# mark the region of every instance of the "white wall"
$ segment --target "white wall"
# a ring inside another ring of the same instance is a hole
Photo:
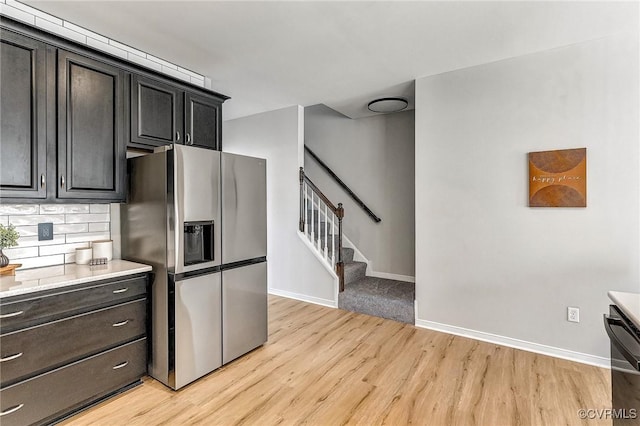
[[[601,316],[607,311],[609,290],[640,292],[640,261],[639,94],[638,34],[623,34],[420,79],[416,85],[416,217],[422,218],[416,222],[416,272],[417,324],[442,329],[452,326],[529,342],[600,357],[608,357],[609,347]],[[528,208],[528,152],[576,147],[587,147],[587,208]],[[566,322],[567,305],[580,307],[581,323]]]
[[[299,168],[302,164],[304,119],[302,107],[295,106],[224,122],[223,137],[223,151],[259,157],[267,159],[267,212],[268,240],[267,249],[268,271],[268,283],[270,292],[328,305],[337,306],[337,282],[334,276],[317,260],[298,235],[299,213]]]
[[[382,222],[376,224],[318,164],[309,154],[305,154],[305,171],[319,188],[335,203],[342,202],[345,208],[344,233],[370,261],[372,271],[411,277],[415,276],[414,227],[414,111],[355,119],[348,118],[323,104],[305,108],[305,143],[313,151],[355,192],[376,215],[382,218]]]

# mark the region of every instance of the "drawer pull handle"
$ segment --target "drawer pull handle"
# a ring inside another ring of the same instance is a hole
[[[123,293],[129,290],[127,289],[129,288],[121,288],[123,289],[113,290],[113,292],[114,294]]]
[[[128,366],[128,361],[126,361],[113,367],[111,368],[114,370],[115,370],[125,367],[127,364]]]
[[[20,404],[18,405],[13,407],[3,412],[0,412],[0,417],[3,416],[11,414],[17,411],[23,407],[24,405],[25,404]]]
[[[2,319],[14,317],[18,316],[24,313],[24,311],[18,311],[16,312],[11,313],[7,314],[4,314],[0,315],[0,319]]]
[[[129,321],[130,320],[126,320],[116,323],[112,324],[113,327],[118,327],[126,325]]]
[[[10,361],[18,358],[22,356],[24,354],[21,352],[19,353],[5,357],[6,358],[0,358],[0,362]]]

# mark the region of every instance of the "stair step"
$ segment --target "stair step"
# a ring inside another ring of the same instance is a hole
[[[415,284],[411,283],[372,277],[365,277],[349,284],[343,292],[339,293],[339,308],[411,324],[415,322],[414,302],[415,296]]]
[[[353,262],[354,252],[354,250],[350,248],[344,247],[343,247],[341,253],[342,251],[342,260],[344,264]],[[328,249],[328,255],[330,258],[332,254],[332,250],[330,246]],[[337,261],[339,259],[336,259],[336,263]]]
[[[354,256],[354,249],[346,247],[342,247],[342,259],[344,263],[348,263],[353,262]]]
[[[365,277],[367,264],[364,262],[359,262],[354,262],[344,263],[344,281],[345,287],[350,284],[359,280]]]

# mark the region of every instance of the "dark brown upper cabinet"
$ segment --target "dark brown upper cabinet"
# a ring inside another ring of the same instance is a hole
[[[190,92],[178,87],[137,75],[132,75],[130,95],[131,128],[130,141],[132,146],[158,146],[176,143],[197,146],[212,149],[221,150],[221,108],[222,102],[216,98]]]
[[[55,74],[52,52],[44,43],[3,30],[0,33],[0,197],[44,199],[47,195],[47,78],[53,79]]]
[[[122,69],[76,54],[58,50],[58,170],[57,197],[73,199],[125,200],[126,149],[124,134],[124,87],[125,73]]]
[[[182,143],[183,133],[183,91],[175,87],[137,75],[131,75],[131,133],[130,138],[131,142],[144,145],[159,146],[174,143]]]
[[[193,93],[185,92],[185,144],[197,146],[212,149],[221,150],[221,103],[211,98]]]

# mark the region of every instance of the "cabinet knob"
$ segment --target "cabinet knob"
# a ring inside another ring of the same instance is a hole
[[[7,411],[0,412],[0,417],[3,416],[11,414],[17,411],[23,407],[25,405],[23,404],[19,404],[19,405],[12,407],[6,410]]]
[[[193,145],[193,141],[191,139],[190,133],[186,133],[186,143],[190,145]]]
[[[44,188],[46,183],[45,176],[45,174],[41,174],[40,180],[40,184],[41,188]]]
[[[130,320],[126,320],[112,324],[113,327],[118,327],[126,325],[129,321]]]
[[[117,294],[126,292],[127,290],[128,292],[128,288],[120,288],[122,289],[114,290],[112,292],[113,294]]]
[[[60,184],[61,188],[64,188],[65,186],[65,179],[63,175],[60,178]]]
[[[19,353],[2,358],[0,358],[0,362],[4,362],[13,360],[18,358],[22,356],[24,354],[21,352]]]
[[[179,142],[180,140],[180,132],[178,131],[176,131],[176,142]]]

